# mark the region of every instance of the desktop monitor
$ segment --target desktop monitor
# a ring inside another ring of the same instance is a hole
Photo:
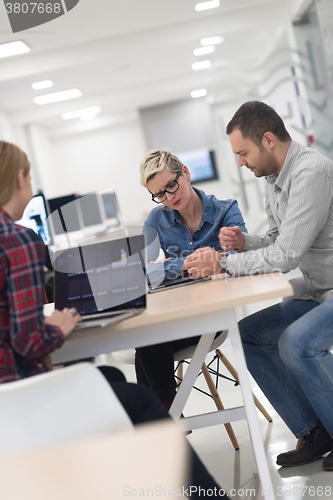
[[[98,224],[102,224],[102,218],[99,205],[98,199],[96,194],[90,194],[85,196],[80,197],[79,202],[81,210],[83,221],[84,227],[93,226]]]
[[[71,194],[65,196],[49,199],[48,200],[49,207],[50,209],[50,213],[51,213],[57,210],[63,206],[71,202],[76,200],[77,198],[75,194]]]
[[[102,205],[104,210],[104,214],[106,225],[109,227],[115,227],[121,225],[121,220],[115,193],[111,191],[105,192],[101,194],[102,201]]]
[[[74,193],[70,195],[64,196],[51,199],[48,200],[49,209],[55,235],[59,235],[65,232],[71,232],[78,231],[82,229],[80,222],[80,217],[78,211],[78,204],[77,197]]]
[[[39,234],[43,241],[46,246],[50,245],[52,242],[48,224],[47,219],[47,211],[44,196],[41,194],[36,194],[30,201],[24,211],[23,216],[19,221],[16,221],[17,224],[33,229],[37,234]]]
[[[184,165],[188,167],[191,173],[191,183],[201,182],[218,179],[218,176],[215,158],[215,152],[207,149],[198,149],[200,150],[195,150],[178,154],[177,155]]]

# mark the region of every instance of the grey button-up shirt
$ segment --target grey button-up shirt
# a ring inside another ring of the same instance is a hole
[[[318,152],[292,141],[280,174],[272,174],[266,178],[266,211],[269,227],[266,235],[254,235],[244,234],[245,240],[244,252],[227,256],[227,269],[230,274],[245,275],[279,271],[286,273],[299,266],[307,283],[307,290],[298,298],[318,300],[320,303],[333,297],[333,162]]]

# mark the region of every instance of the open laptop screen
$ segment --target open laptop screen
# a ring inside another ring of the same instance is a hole
[[[123,310],[146,307],[146,280],[143,267],[143,258],[145,242],[144,234],[126,238],[76,247],[57,252],[54,264],[55,274],[55,308],[60,309],[67,307],[75,307],[81,315],[93,314],[97,311],[106,311]]]

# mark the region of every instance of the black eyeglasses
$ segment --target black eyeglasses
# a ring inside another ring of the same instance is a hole
[[[158,204],[163,203],[167,198],[166,193],[173,194],[177,191],[180,186],[178,182],[178,178],[182,175],[182,171],[178,172],[175,179],[167,185],[167,189],[164,190],[160,192],[155,195],[152,194],[152,201],[153,201]]]

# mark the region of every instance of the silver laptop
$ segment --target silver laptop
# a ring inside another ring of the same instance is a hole
[[[155,287],[151,286],[149,286],[148,292],[151,293],[155,293],[184,286],[200,282],[207,281],[211,279],[211,277],[201,277],[197,278],[191,277],[182,277],[171,280],[166,280],[164,281],[159,285]]]
[[[146,292],[147,286],[144,269],[145,241],[145,235],[138,235],[104,242],[84,245],[63,250],[57,252],[53,265],[55,272],[55,308],[61,310],[65,307],[74,308],[82,315],[82,321],[76,325],[76,329],[88,328],[98,326],[102,327],[122,320],[143,312],[146,307]]]

